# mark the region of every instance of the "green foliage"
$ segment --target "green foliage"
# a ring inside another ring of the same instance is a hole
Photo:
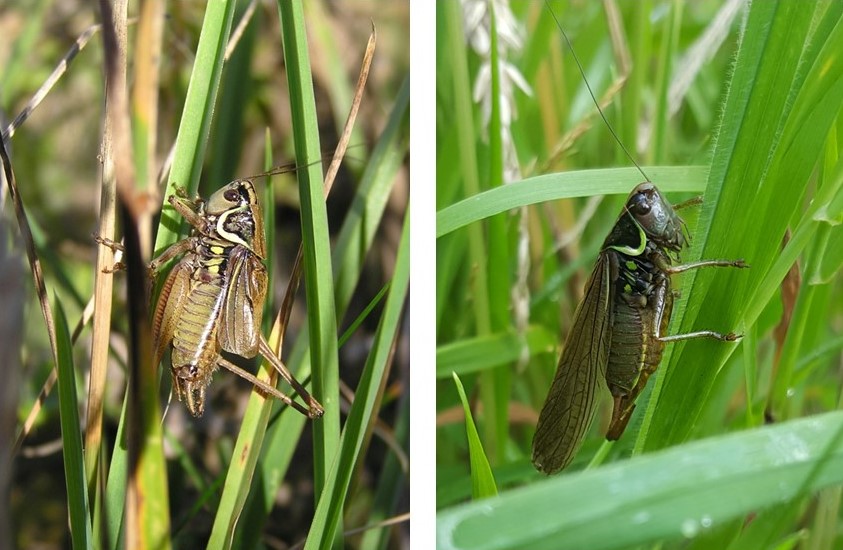
[[[468,443],[471,467],[472,491],[472,498],[476,500],[497,495],[496,484],[472,416],[471,409],[463,387],[457,374],[453,373],[453,379],[461,400],[465,416],[466,434]]]
[[[818,489],[843,482],[827,465],[840,447],[836,432],[818,433],[812,427],[840,430],[839,414],[763,429],[765,414],[776,423],[841,407],[840,355],[841,293],[839,252],[841,173],[838,118],[843,101],[843,16],[837,3],[804,4],[784,2],[755,2],[728,24],[725,40],[694,49],[712,30],[721,2],[621,4],[613,41],[604,4],[550,2],[572,42],[608,119],[646,174],[676,204],[702,191],[704,205],[680,210],[693,238],[682,259],[744,258],[750,270],[701,270],[674,277],[681,294],[672,315],[671,335],[704,329],[745,333],[739,344],[698,341],[670,344],[621,441],[601,444],[609,410],[599,413],[575,462],[557,478],[545,481],[530,465],[530,446],[536,421],[554,373],[561,345],[602,241],[617,218],[622,198],[644,177],[631,164],[598,115],[569,50],[544,3],[512,3],[515,18],[525,29],[522,48],[506,58],[530,85],[529,95],[514,87],[510,99],[517,114],[508,130],[522,178],[491,190],[482,183],[494,180],[494,143],[482,123],[482,109],[471,99],[483,59],[468,46],[460,20],[442,16],[437,31],[437,206],[437,462],[438,540],[441,548],[621,548],[639,544],[672,547],[689,536],[678,517],[696,521],[691,548],[769,547],[809,537],[832,548],[839,544],[839,492],[822,491],[819,508],[812,505]],[[483,447],[499,449],[489,455],[500,497],[461,507],[454,504],[470,499],[469,456],[459,399],[446,375],[458,371],[471,404]],[[777,492],[770,439],[799,446],[809,426],[818,439],[785,493]],[[528,298],[513,299],[513,291],[490,293],[485,281],[493,272],[506,271],[514,283],[523,267],[518,247],[529,257]],[[714,484],[692,466],[707,457],[725,475],[744,474]],[[508,310],[509,325],[491,332],[492,311]],[[507,409],[510,423],[502,439],[496,428],[498,411]],[[506,233],[493,237],[491,219],[505,213]],[[502,393],[493,373],[511,371],[511,384]],[[492,261],[493,248],[507,247],[508,261]],[[554,335],[555,349],[548,351],[539,335]],[[616,53],[626,50],[630,58],[629,72]],[[516,323],[518,310],[529,311],[526,325]],[[740,456],[729,446],[747,440]],[[689,85],[684,89],[671,86],[683,78]],[[705,50],[704,59],[686,55]],[[521,240],[526,225],[530,241]]]
[[[534,548],[538,549],[615,548],[651,543],[665,539],[705,539],[730,519],[765,510],[738,539],[737,548],[770,548],[773,541],[755,537],[759,523],[768,523],[767,517],[781,521],[784,508],[771,507],[772,503],[795,501],[821,488],[843,483],[843,413],[838,411],[807,419],[800,419],[743,433],[736,433],[694,442],[633,460],[620,462],[577,475],[563,476],[504,493],[498,498],[454,507],[439,513],[439,549],[501,549]],[[612,530],[607,531],[607,516],[611,517]]]
[[[70,528],[74,548],[91,548],[91,526],[83,459],[79,412],[74,365],[67,320],[61,304],[56,302],[56,314],[57,345],[58,357],[58,391],[59,395],[62,437],[62,444],[64,451],[64,467],[70,515]]]

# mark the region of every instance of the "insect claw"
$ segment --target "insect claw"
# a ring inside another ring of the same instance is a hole
[[[102,273],[113,273],[126,270],[126,264],[121,261],[115,263],[110,267],[105,267],[102,269]]]
[[[161,263],[157,259],[152,261],[147,264],[147,274],[150,280],[154,280],[157,276]]]
[[[308,417],[311,419],[316,419],[322,417],[324,413],[324,410],[319,403],[314,400],[310,400],[308,404]]]

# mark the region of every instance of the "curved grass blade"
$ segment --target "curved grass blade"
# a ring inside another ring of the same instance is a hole
[[[461,400],[465,416],[466,434],[468,442],[470,461],[472,488],[471,494],[473,500],[477,500],[498,495],[496,483],[487,457],[475,425],[470,406],[461,381],[456,373],[451,373]]]
[[[510,331],[460,340],[439,346],[436,353],[436,379],[445,379],[453,373],[463,375],[488,369],[492,367],[517,361],[521,353],[522,341],[518,334]],[[541,326],[530,326],[525,334],[527,347],[531,357],[540,353],[552,352],[556,347],[558,337]]]
[[[804,419],[704,440],[573,475],[562,476],[505,493],[496,498],[450,508],[437,515],[437,547],[441,550],[565,549],[588,548],[592,549],[625,548],[656,543],[665,540],[687,540],[734,518],[739,518],[775,502],[786,502],[821,488],[843,483],[843,412],[838,411]],[[606,537],[606,525],[612,525],[612,536]]]
[[[641,182],[641,175],[636,168],[608,168],[557,173],[531,177],[480,193],[438,211],[436,219],[436,237],[441,237],[469,224],[518,207],[547,202],[564,198],[584,197],[600,194],[616,194],[625,195],[637,184]],[[666,192],[681,191],[699,192],[705,189],[708,166],[647,166],[643,169],[659,184],[659,189]]]

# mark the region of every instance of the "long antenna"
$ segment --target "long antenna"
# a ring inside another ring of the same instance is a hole
[[[647,182],[651,181],[641,167],[629,152],[607,119],[589,83],[582,65],[573,47],[572,43],[563,28],[551,6],[549,0],[545,0],[546,5],[565,40],[580,72],[587,89],[601,117],[611,133],[626,155],[644,177]]]

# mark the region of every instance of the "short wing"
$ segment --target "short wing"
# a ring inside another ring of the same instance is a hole
[[[235,246],[230,253],[225,277],[228,282],[225,299],[220,316],[218,331],[219,344],[223,350],[248,358],[254,357],[258,352],[263,309],[268,283],[267,272],[260,258],[244,246]]]
[[[172,341],[179,314],[184,310],[184,306],[190,293],[191,275],[194,266],[186,259],[182,259],[171,270],[161,290],[153,317],[152,330],[153,343],[155,352],[154,363],[157,368],[166,349]]]
[[[583,298],[576,310],[572,327],[566,339],[555,377],[539,417],[533,443],[532,462],[537,469],[547,474],[555,473],[568,465],[575,455],[594,416],[598,381],[605,378],[612,332],[611,315],[613,286],[611,279],[611,265],[614,259],[614,251],[603,251],[599,257],[593,272],[586,285]]]

